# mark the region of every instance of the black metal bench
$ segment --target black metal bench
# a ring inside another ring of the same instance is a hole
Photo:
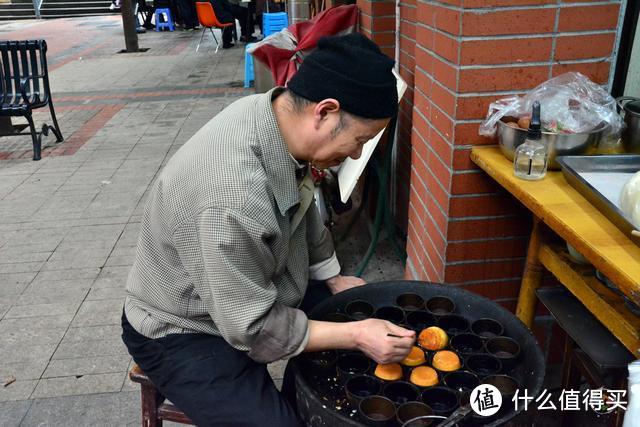
[[[7,129],[0,131],[0,136],[12,136],[29,134],[24,129],[28,126],[33,145],[33,160],[41,160],[41,141],[43,136],[47,136],[50,130],[56,137],[57,142],[62,142],[63,138],[57,122],[51,97],[46,56],[47,46],[45,40],[25,40],[23,41],[0,41],[0,86],[2,90],[0,109],[0,117],[9,117],[21,116],[26,118],[28,125],[22,124],[12,125]],[[43,124],[40,133],[36,129],[32,115],[32,110],[49,105],[53,126]]]

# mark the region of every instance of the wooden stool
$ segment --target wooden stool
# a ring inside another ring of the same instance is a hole
[[[194,423],[181,411],[173,404],[165,401],[165,397],[161,394],[138,365],[134,365],[128,374],[131,381],[141,384],[142,427],[161,427],[164,420],[193,425]]]
[[[579,301],[564,288],[542,288],[535,291],[538,297],[555,319],[566,334],[563,359],[562,380],[562,390],[578,390],[583,380],[587,383],[590,389],[594,389],[603,387],[614,390],[627,390],[627,365],[635,358]],[[624,411],[617,410],[607,417],[607,426],[621,426],[624,418]],[[572,426],[576,423],[571,419],[571,411],[562,412],[563,425]]]
[[[606,387],[615,390],[627,390],[627,367],[609,368],[604,369],[596,365],[584,351],[577,347],[576,343],[567,334],[566,338],[563,361],[562,388],[565,390],[575,390],[579,389],[583,378],[590,388],[595,388]],[[618,427],[622,426],[624,418],[624,411],[617,410],[607,417],[607,426],[614,427]],[[576,425],[571,418],[570,413],[562,413],[563,425],[570,426]]]

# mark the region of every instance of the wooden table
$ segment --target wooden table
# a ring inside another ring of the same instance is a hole
[[[532,212],[534,220],[517,307],[516,314],[527,326],[531,327],[535,313],[536,298],[535,291],[541,284],[544,268],[550,272],[605,326],[636,356],[640,358],[640,320],[627,309],[621,297],[603,285],[593,274],[593,269],[573,263],[567,255],[565,247],[552,242],[551,234],[544,231],[548,228],[575,248],[596,268],[609,278],[623,293],[636,302],[640,302],[640,247],[635,244],[579,193],[568,184],[560,172],[550,171],[542,181],[527,181],[514,177],[512,162],[505,158],[498,147],[474,147],[471,152],[471,159]]]

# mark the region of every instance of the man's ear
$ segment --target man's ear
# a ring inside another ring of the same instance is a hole
[[[314,123],[317,129],[324,120],[325,120],[330,113],[338,113],[340,110],[340,104],[338,100],[332,98],[328,98],[320,101],[315,105],[314,110]]]

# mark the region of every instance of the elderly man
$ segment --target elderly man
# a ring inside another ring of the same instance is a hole
[[[299,307],[307,291],[308,279],[323,280],[333,294],[364,283],[358,278],[341,276],[331,239],[309,197],[310,172],[305,172],[305,165],[323,168],[338,165],[347,157],[358,158],[365,143],[383,129],[397,110],[396,81],[392,73],[393,61],[382,54],[375,44],[359,34],[321,39],[315,51],[308,56],[286,88],[276,88],[267,93],[247,97],[233,103],[197,132],[169,161],[152,188],[142,220],[136,258],[128,280],[123,319],[123,339],[135,361],[167,398],[185,412],[197,425],[296,426],[301,424],[292,404],[278,392],[268,374],[265,364],[305,352],[329,349],[359,350],[378,363],[398,362],[408,354],[416,333],[376,318],[341,324],[309,320]]]

